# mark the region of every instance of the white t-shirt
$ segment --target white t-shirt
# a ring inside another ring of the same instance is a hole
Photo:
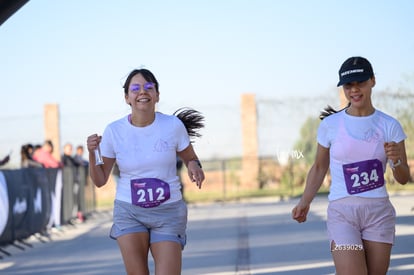
[[[362,197],[373,198],[388,197],[385,180],[383,186],[378,187],[368,190],[350,191],[351,186],[355,186],[363,188],[365,183],[369,185],[368,180],[374,181],[383,176],[385,172],[387,161],[384,149],[384,143],[393,141],[397,143],[405,139],[406,136],[399,122],[392,117],[382,112],[377,110],[370,116],[359,117],[348,115],[344,110],[331,115],[323,119],[318,129],[317,140],[320,145],[326,148],[330,148],[330,170],[332,178],[329,196],[330,201],[353,195]],[[365,168],[367,173],[363,173],[358,165],[363,162],[369,162],[370,168]],[[382,176],[373,172],[383,171]],[[355,172],[352,176],[348,174],[348,171]]]
[[[190,140],[184,124],[175,115],[166,115],[156,111],[155,119],[153,123],[144,127],[136,127],[131,124],[126,116],[109,124],[104,131],[100,145],[101,152],[102,156],[109,158],[115,158],[120,170],[120,176],[116,190],[116,199],[131,203],[131,179],[155,178],[159,179],[169,184],[171,198],[164,203],[171,203],[180,200],[182,197],[180,189],[181,188],[176,169],[176,153],[186,149],[190,144]]]

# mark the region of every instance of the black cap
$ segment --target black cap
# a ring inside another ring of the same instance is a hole
[[[363,82],[374,76],[374,72],[373,71],[372,66],[369,61],[365,58],[361,57],[350,57],[343,63],[339,71],[339,81],[337,86],[341,86],[347,83],[356,82]]]

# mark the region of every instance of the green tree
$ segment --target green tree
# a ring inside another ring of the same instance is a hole
[[[410,159],[414,159],[414,122],[413,118],[414,116],[414,112],[412,108],[406,108],[408,109],[401,110],[399,116],[398,114],[398,119],[400,122],[407,136],[407,140],[406,138],[405,143],[407,154],[407,158]]]
[[[312,117],[308,117],[301,127],[300,132],[300,138],[295,144],[294,148],[302,152],[304,160],[307,165],[311,165],[313,162],[316,154],[317,142],[316,138],[317,134],[317,130],[320,124],[320,120],[317,116],[316,118]]]
[[[405,141],[407,156],[410,160],[414,158],[414,110],[412,106],[414,105],[414,85],[413,87],[414,79],[414,74],[413,74],[406,77],[406,81],[396,88],[388,88],[382,91],[377,91],[376,93],[375,100],[377,104],[379,109],[397,118],[401,124],[408,138]]]

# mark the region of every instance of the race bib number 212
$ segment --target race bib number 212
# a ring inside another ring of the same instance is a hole
[[[131,198],[133,204],[144,208],[148,208],[155,207],[170,199],[170,191],[169,184],[159,179],[153,178],[143,178],[139,179],[131,179]]]

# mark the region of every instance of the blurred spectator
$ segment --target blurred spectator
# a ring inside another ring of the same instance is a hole
[[[10,154],[9,154],[6,156],[1,160],[0,161],[0,166],[5,165],[10,159]]]
[[[184,201],[186,201],[184,195],[184,186],[181,175],[181,171],[183,167],[183,162],[179,156],[177,154],[176,159],[176,163],[177,175],[179,178],[181,189],[181,193]]]
[[[34,160],[32,156],[34,151],[34,148],[32,144],[28,143],[29,144],[22,145],[21,148],[21,168],[38,167],[40,168],[44,166],[40,163]]]
[[[80,163],[77,162],[73,153],[73,147],[71,143],[66,143],[63,148],[63,153],[62,158],[63,166],[66,167],[71,168],[73,172],[73,210],[76,214],[77,220],[71,220],[70,223],[77,222],[84,222],[84,216],[82,212],[81,205],[81,196],[83,196],[83,186],[81,186],[79,171],[79,168],[82,167]]]
[[[54,158],[52,154],[53,150],[53,144],[51,140],[46,140],[42,146],[38,149],[34,151],[33,155],[33,159],[38,162],[42,164],[44,168],[58,168],[63,166],[61,162]]]
[[[73,148],[72,144],[68,143],[67,142],[64,146],[63,150],[62,161],[64,167],[75,167],[79,166],[77,162],[75,160],[73,156]]]
[[[118,183],[120,176],[120,172],[119,167],[115,161],[112,171],[112,174],[114,178],[116,183]]]
[[[74,158],[75,162],[78,163],[79,166],[88,166],[89,162],[83,157],[84,153],[84,147],[82,145],[78,145],[76,149],[76,150]]]

